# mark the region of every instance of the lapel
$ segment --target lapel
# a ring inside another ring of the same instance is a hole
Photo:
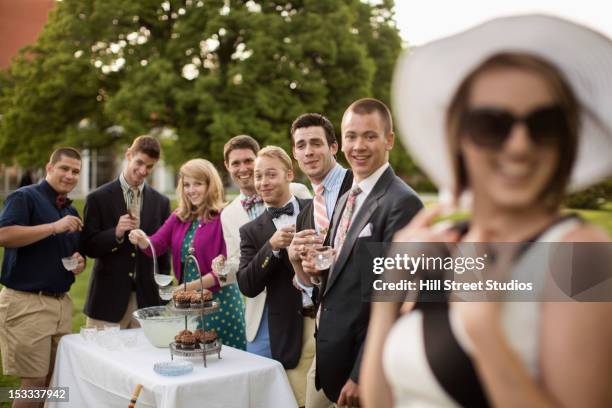
[[[127,209],[120,182],[118,178],[110,186],[109,192],[110,194],[110,199],[112,210],[116,216],[117,220],[123,215],[127,213]]]
[[[390,166],[383,173],[353,219],[342,247],[336,261],[332,266],[330,270],[330,279],[326,283],[324,294],[325,295],[343,271],[360,233],[370,220],[379,205],[379,201],[383,196],[394,177],[394,173]],[[336,226],[343,211],[338,211],[338,214],[334,214],[334,220]],[[348,197],[348,193],[343,196],[342,206],[343,210]],[[334,241],[337,230],[337,226],[334,231]]]
[[[312,200],[310,199],[303,199],[296,197],[298,204],[299,211],[303,211],[302,210],[306,204],[307,204]]]
[[[353,175],[352,170],[348,169],[342,182],[337,201],[347,192],[351,189],[353,181]],[[333,210],[332,217],[332,221],[337,212],[341,212],[341,210],[338,206],[337,203]]]
[[[328,235],[329,241],[325,244],[332,246],[334,242],[338,227],[340,219],[347,201],[349,192],[347,191],[338,199],[333,214],[331,227],[332,229]]]
[[[142,195],[142,204],[140,228],[146,231],[149,225],[154,212],[153,209],[157,203],[154,203],[153,200],[152,188],[145,184]]]
[[[276,231],[276,228],[273,222],[272,218],[268,212],[264,210],[264,211],[256,220],[255,227],[256,225],[257,230],[253,231],[254,235],[259,241],[257,246],[261,247],[269,240]]]
[[[236,197],[228,206],[225,211],[229,211],[229,219],[230,223],[235,225],[239,227],[248,223],[250,220],[247,213],[244,209],[241,202],[240,197]]]

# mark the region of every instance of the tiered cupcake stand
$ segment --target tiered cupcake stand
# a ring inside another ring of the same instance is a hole
[[[206,343],[201,343],[193,349],[186,349],[178,348],[178,345],[174,342],[170,343],[170,348],[171,360],[174,360],[174,356],[190,358],[197,358],[201,356],[203,359],[204,367],[207,367],[207,355],[217,354],[218,358],[221,359],[220,353],[221,351],[222,345],[218,338],[213,342],[208,344]],[[176,308],[171,301],[168,307],[171,312],[180,315],[184,315],[185,321],[185,330],[187,330],[187,322],[189,316],[200,316],[203,320],[203,316],[215,313],[218,311],[220,302],[213,300],[211,306],[198,308]]]
[[[174,356],[189,358],[198,358],[201,356],[205,367],[207,367],[207,355],[212,355],[217,354],[218,358],[221,359],[220,355],[222,344],[218,338],[213,343],[204,343],[196,344],[194,349],[185,349],[181,348],[174,342],[170,343],[169,347],[171,356],[171,360],[174,360]],[[220,305],[218,301],[212,299],[210,306],[194,307],[182,308],[176,307],[172,299],[167,306],[170,311],[175,314],[184,316],[185,322],[185,330],[188,330],[188,316],[200,316],[202,320],[205,315],[216,313]],[[201,287],[204,287],[200,270],[193,247],[190,247],[188,256],[185,263],[186,268],[189,261],[194,262],[201,282]],[[187,289],[187,284],[185,281],[184,286],[185,292]]]

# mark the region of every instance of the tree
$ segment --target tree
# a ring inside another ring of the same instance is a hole
[[[250,134],[263,143],[290,147],[289,126],[294,118],[303,112],[322,112],[339,127],[341,115],[350,102],[360,97],[375,96],[388,103],[390,82],[395,60],[401,48],[401,41],[393,21],[393,1],[386,0],[374,5],[355,0],[236,1],[224,0],[175,0],[162,2],[149,0],[66,0],[58,2],[37,42],[23,51],[0,80],[0,158],[15,157],[22,164],[42,163],[54,146],[61,144],[91,147],[104,147],[127,142],[136,135],[157,130],[162,137],[167,160],[175,165],[197,155],[218,163],[222,162],[222,146],[229,137],[243,133]],[[407,160],[404,152],[392,156],[396,165]],[[120,126],[125,131],[108,134],[112,126]]]

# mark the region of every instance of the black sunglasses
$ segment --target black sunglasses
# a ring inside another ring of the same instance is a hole
[[[461,134],[470,138],[473,143],[481,147],[499,149],[504,145],[516,123],[524,123],[529,131],[529,136],[533,143],[540,145],[551,145],[556,143],[569,132],[565,111],[560,105],[553,105],[534,110],[521,117],[516,116],[507,110],[496,108],[476,108],[465,111],[461,117]]]

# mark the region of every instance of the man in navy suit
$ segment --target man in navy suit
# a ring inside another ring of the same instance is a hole
[[[254,176],[255,188],[265,203],[266,209],[260,216],[240,228],[240,265],[237,274],[237,282],[242,293],[248,297],[257,297],[264,289],[268,292],[265,301],[268,315],[270,347],[272,358],[282,363],[299,406],[304,406],[306,384],[306,374],[312,362],[314,354],[314,322],[315,312],[311,299],[294,288],[292,284],[294,272],[288,258],[286,249],[292,241],[297,217],[300,211],[310,200],[296,199],[290,191],[290,183],[293,178],[293,171],[290,157],[280,147],[268,146],[258,152],[255,164]]]
[[[130,243],[126,236],[132,229],[139,228],[152,236],[170,215],[170,204],[167,198],[146,184],[145,180],[151,173],[160,156],[160,143],[152,136],[141,136],[135,139],[125,155],[127,165],[118,178],[98,188],[87,196],[84,212],[84,229],[82,233],[83,247],[87,256],[95,258],[88,294],[84,310],[88,326],[103,326],[105,322],[119,323],[122,328],[137,327],[138,323],[131,316],[136,309],[160,304],[157,286],[153,278],[152,260]],[[158,257],[159,273],[168,274],[170,270],[169,255]]]

